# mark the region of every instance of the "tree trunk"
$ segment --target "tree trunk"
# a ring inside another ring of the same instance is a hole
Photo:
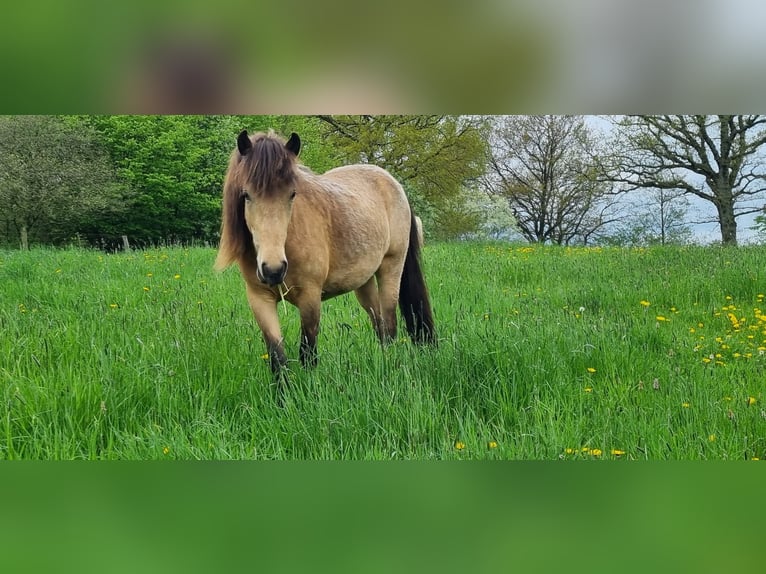
[[[23,223],[20,230],[20,235],[21,249],[25,251],[29,249],[28,238],[28,229],[26,223]]]
[[[737,246],[737,224],[734,212],[734,207],[732,202],[721,202],[716,205],[718,212],[721,233],[722,245],[727,246]]]

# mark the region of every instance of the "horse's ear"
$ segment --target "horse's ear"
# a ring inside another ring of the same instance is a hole
[[[300,138],[296,132],[292,132],[290,137],[285,146],[287,149],[297,156],[300,152],[301,142]]]
[[[248,134],[247,130],[243,130],[239,135],[237,139],[237,144],[240,155],[244,156],[247,155],[252,148],[252,143]]]

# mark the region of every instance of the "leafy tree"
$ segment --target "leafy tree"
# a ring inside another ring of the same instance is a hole
[[[404,186],[414,210],[422,217],[425,229],[435,229],[449,219],[450,214],[459,216],[460,198],[466,185],[476,180],[485,170],[487,152],[486,127],[483,120],[458,116],[429,115],[363,116],[317,116],[322,122],[322,136],[336,151],[338,160],[347,163],[360,162],[377,164],[391,172]],[[478,220],[463,214],[461,227],[478,224]]]
[[[102,235],[115,236],[127,233],[135,243],[155,243],[161,241],[215,240],[219,231],[221,190],[229,155],[234,148],[238,133],[245,128],[250,132],[273,130],[286,136],[292,131],[299,133],[305,142],[300,156],[305,164],[320,172],[339,164],[338,160],[331,154],[320,133],[318,119],[301,116],[88,116],[85,120],[97,130],[121,177],[136,193],[128,215],[118,220],[95,222],[90,234],[97,237]]]
[[[698,197],[714,205],[723,245],[737,245],[737,218],[761,210],[755,203],[766,190],[766,169],[763,162],[763,147],[766,142],[766,116],[752,115],[653,115],[625,117],[616,122],[617,134],[614,144],[615,151],[602,165],[609,181],[621,183],[625,190],[648,188],[675,190]]]
[[[493,118],[493,148],[489,159],[490,168],[483,183],[489,191],[506,199],[516,219],[520,233],[530,242],[565,244],[590,241],[609,224],[618,219],[617,204],[608,186],[598,182],[590,162],[591,156],[595,153],[596,143],[582,116],[545,116],[504,116]]]
[[[504,199],[498,196],[488,194],[480,188],[466,188],[457,196],[453,199],[449,200],[433,218],[434,224],[432,229],[426,228],[424,233],[428,236],[443,240],[458,239],[507,239],[519,235],[513,215]]]
[[[198,116],[92,116],[87,120],[98,132],[115,165],[120,176],[136,194],[128,215],[111,226],[121,234],[126,234],[139,243],[179,240],[205,239],[211,237],[219,226],[220,187],[231,144],[222,142],[222,118]]]
[[[7,240],[11,240],[11,233],[17,237],[22,248],[27,249],[31,241],[57,243],[67,240],[92,218],[121,213],[125,204],[125,190],[119,186],[107,156],[99,144],[94,132],[77,119],[52,116],[1,116],[0,121],[0,202],[4,206],[0,214]]]

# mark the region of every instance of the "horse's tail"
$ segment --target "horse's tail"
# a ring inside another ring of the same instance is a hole
[[[409,243],[400,284],[399,305],[401,313],[405,321],[408,332],[413,342],[419,344],[436,344],[436,336],[429,298],[420,262],[420,244],[415,216],[412,214]]]

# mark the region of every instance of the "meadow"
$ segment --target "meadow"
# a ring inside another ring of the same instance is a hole
[[[246,302],[239,271],[213,272],[214,248],[162,248],[113,254],[81,249],[0,251],[0,459],[384,459],[644,460],[677,459],[752,460],[766,456],[766,250],[759,247],[562,248],[493,243],[427,244],[423,258],[439,336],[438,348],[415,348],[404,335],[382,350],[353,294],[324,302],[319,344],[319,366],[308,371],[299,366],[297,309],[279,304],[290,365],[290,386],[280,406],[261,338]]]

